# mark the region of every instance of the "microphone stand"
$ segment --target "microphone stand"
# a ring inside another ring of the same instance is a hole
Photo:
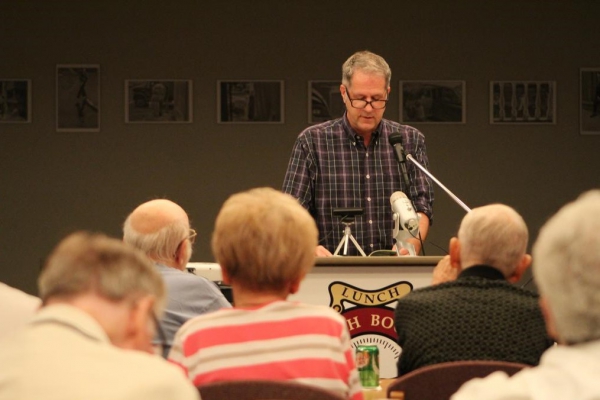
[[[455,195],[438,180],[424,167],[417,161],[413,157],[410,153],[405,158],[409,160],[416,166],[424,173],[440,186],[449,196],[467,212],[471,212],[471,209]]]

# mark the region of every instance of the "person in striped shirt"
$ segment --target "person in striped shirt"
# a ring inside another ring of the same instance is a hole
[[[177,333],[168,359],[181,367],[196,386],[217,381],[263,379],[294,381],[327,389],[348,399],[359,400],[363,397],[345,319],[331,308],[288,301],[286,297],[297,292],[302,280],[314,264],[318,233],[315,223],[309,213],[291,196],[271,188],[258,188],[232,195],[223,205],[216,219],[212,240],[213,253],[222,270],[223,281],[232,287],[234,307],[195,317],[183,325]]]

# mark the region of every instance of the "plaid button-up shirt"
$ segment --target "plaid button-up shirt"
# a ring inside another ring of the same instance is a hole
[[[395,191],[402,191],[413,201],[416,211],[424,213],[432,220],[433,189],[431,180],[410,161],[406,163],[411,186],[408,190],[403,182],[400,168],[388,139],[390,134],[398,132],[402,135],[405,153],[410,154],[427,169],[428,161],[423,134],[415,128],[384,119],[373,134],[368,149],[364,145],[363,139],[350,127],[345,117],[309,127],[298,136],[292,151],[282,190],[294,196],[314,217],[319,230],[319,243],[333,253],[344,236],[344,226],[333,212],[334,208],[363,208],[364,212],[351,226],[352,234],[367,255],[373,251],[392,248],[394,225],[390,197]],[[354,255],[359,254],[350,242],[347,254]]]

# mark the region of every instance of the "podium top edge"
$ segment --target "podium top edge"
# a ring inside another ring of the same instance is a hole
[[[431,267],[436,265],[444,257],[440,256],[374,256],[370,257],[354,256],[335,256],[331,257],[317,257],[315,263],[315,267],[325,266],[330,267],[340,266],[347,267],[358,266],[362,267],[367,266],[374,266],[383,267],[387,266],[394,267]]]

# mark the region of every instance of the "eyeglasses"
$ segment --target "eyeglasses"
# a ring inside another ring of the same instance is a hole
[[[349,100],[352,107],[359,109],[364,109],[367,105],[371,105],[372,109],[384,109],[386,106],[388,100],[386,99],[382,100],[378,99],[369,101],[362,99],[354,99],[350,98],[349,92],[346,86],[344,86],[348,100]]]
[[[193,244],[195,241],[197,234],[197,232],[193,229],[190,228],[189,231],[189,235],[187,239]]]
[[[179,243],[175,251],[175,255],[176,254],[179,252],[182,245],[185,241],[185,240],[189,240],[192,245],[194,243],[197,236],[197,232],[193,229],[190,228],[189,231],[189,235],[180,242]]]

